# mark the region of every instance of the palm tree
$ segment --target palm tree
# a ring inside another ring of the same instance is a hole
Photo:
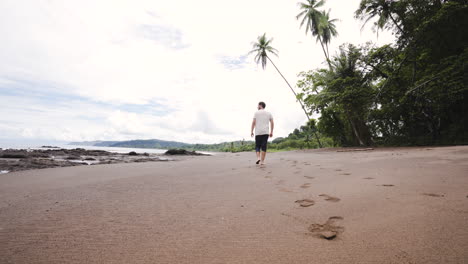
[[[374,23],[377,29],[384,29],[390,20],[397,28],[402,35],[403,30],[396,20],[392,14],[394,10],[393,6],[391,1],[385,0],[361,0],[359,9],[355,13],[355,17],[364,21],[363,28],[367,22],[372,19],[378,16],[378,20]]]
[[[306,26],[306,34],[310,31],[314,35],[318,33],[317,27],[320,15],[320,10],[319,12],[318,8],[323,6],[325,2],[324,0],[316,1],[318,0],[307,0],[307,2],[305,3],[299,3],[299,6],[302,11],[295,17],[299,20],[302,16],[301,27],[305,24]]]
[[[328,46],[331,41],[332,38],[337,36],[338,34],[335,23],[338,19],[330,19],[330,11],[327,12],[322,10],[318,27],[319,31],[319,35],[321,35],[322,41],[324,44],[326,48],[327,57],[328,59],[330,55],[329,53]]]
[[[255,61],[257,64],[261,64],[263,69],[265,69],[268,61],[272,64],[277,71],[289,87],[293,94],[300,104],[310,123],[311,119],[303,104],[301,100],[297,94],[287,80],[273,62],[269,56],[270,53],[278,57],[278,51],[271,46],[272,38],[268,39],[266,36],[266,33],[265,33],[257,38],[257,42],[252,43],[253,47],[249,54],[255,53]],[[316,133],[314,133],[320,148],[323,147]]]
[[[301,19],[300,27],[306,26],[306,34],[311,31],[312,36],[315,36],[317,41],[320,42],[323,51],[330,69],[332,68],[329,58],[329,56],[326,50],[322,35],[324,27],[323,22],[323,17],[322,19],[323,13],[317,9],[325,4],[324,0],[316,1],[318,0],[306,0],[306,3],[299,3],[299,8],[300,6],[301,11],[296,17],[297,19]],[[328,41],[332,38],[330,34],[330,38]]]

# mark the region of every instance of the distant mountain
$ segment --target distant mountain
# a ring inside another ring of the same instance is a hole
[[[70,142],[69,145],[86,146],[116,147],[139,148],[169,149],[174,148],[183,148],[189,150],[195,150],[218,151],[226,151],[236,147],[236,148],[246,146],[254,143],[251,141],[240,141],[226,142],[215,144],[192,144],[174,141],[169,141],[154,139],[149,139],[147,140],[139,140],[117,141],[94,141],[74,142]]]
[[[105,147],[110,146],[113,144],[120,142],[118,141],[84,141],[82,142],[71,142],[67,144],[69,145],[86,146],[101,146]]]
[[[111,144],[109,147],[122,147],[143,148],[155,148],[159,149],[176,148],[182,148],[190,146],[190,144],[186,143],[179,142],[173,141],[167,141],[155,139],[151,139],[147,140],[138,140],[122,141]]]
[[[181,148],[190,146],[191,144],[173,141],[167,141],[155,139],[150,139],[146,140],[140,140],[118,141],[94,141],[74,142],[70,142],[69,145],[90,146],[113,147],[119,147],[140,148],[153,148],[158,149],[177,148]]]
[[[111,146],[114,144],[119,143],[119,141],[99,141],[97,142],[96,142],[95,146],[100,146],[104,147]]]

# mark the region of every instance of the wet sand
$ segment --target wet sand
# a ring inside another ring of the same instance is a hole
[[[129,163],[45,169],[0,174],[0,263],[468,263],[468,147],[441,147],[437,148],[399,148],[352,152],[338,152],[334,150],[299,151],[268,154],[266,167],[256,167],[254,153],[222,154],[211,157],[188,157],[172,162]]]

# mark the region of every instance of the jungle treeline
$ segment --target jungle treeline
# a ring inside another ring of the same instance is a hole
[[[319,114],[316,122],[308,122],[308,129],[318,132],[319,137],[332,141],[330,145],[339,146],[400,145],[447,145],[468,143],[468,0],[362,0],[359,7],[355,12],[356,19],[360,19],[365,27],[372,27],[376,34],[382,30],[391,30],[396,38],[396,42],[389,45],[379,46],[369,43],[362,45],[344,44],[327,59],[328,63],[327,67],[301,72],[297,85],[302,91],[296,95],[311,116],[314,113]]]

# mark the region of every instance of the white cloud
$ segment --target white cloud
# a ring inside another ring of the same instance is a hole
[[[265,32],[274,39],[273,45],[280,51],[280,58],[273,58],[292,85],[296,82],[298,72],[323,66],[323,52],[310,35],[306,36],[295,18],[298,8],[295,1],[248,0],[228,1],[211,0],[193,1],[48,1],[5,0],[0,3],[0,34],[3,38],[0,53],[0,91],[8,91],[10,95],[0,95],[1,100],[8,100],[0,110],[0,137],[17,137],[68,140],[151,138],[171,139],[192,142],[214,142],[247,138],[252,114],[259,100],[267,102],[267,108],[274,114],[277,126],[275,136],[286,136],[291,130],[305,122],[304,114],[286,85],[270,64],[265,71],[253,63],[253,57],[245,58],[252,41]],[[328,0],[326,8],[331,8],[332,17],[341,19],[337,24],[340,36],[332,41],[331,51],[343,42],[362,43],[371,40],[376,41],[376,35],[369,29],[361,32],[361,23],[352,18],[360,0],[345,1]],[[164,113],[155,115],[147,112],[129,111],[121,106],[126,104],[147,106],[157,101],[159,110],[169,109]],[[32,94],[20,96],[12,90],[16,87],[11,80],[53,84],[39,89],[33,85],[23,88]],[[46,102],[37,100],[33,91],[39,91],[53,96],[58,93],[71,96],[58,103],[50,99]],[[393,40],[388,33],[380,33],[379,42],[387,43]]]

